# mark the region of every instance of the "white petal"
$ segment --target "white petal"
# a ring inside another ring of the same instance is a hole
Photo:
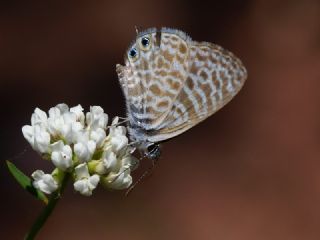
[[[41,153],[46,153],[49,151],[50,139],[50,135],[44,128],[39,125],[35,125],[34,128],[34,146],[33,146],[35,150]]]
[[[65,114],[64,113],[69,111],[69,108],[67,104],[63,103],[56,105],[56,109],[57,108],[60,110],[61,114]]]
[[[91,141],[88,141],[88,144],[87,147],[88,145],[88,149],[91,155],[92,154],[95,152],[96,148],[96,144],[93,140],[89,140]]]
[[[64,154],[69,158],[71,159],[72,157],[72,150],[70,146],[68,145],[64,145],[63,149],[62,153],[63,151],[63,155]]]
[[[73,136],[74,140],[73,138],[74,143],[81,143],[86,144],[89,140],[89,132],[87,130],[81,129],[83,130],[76,131],[74,132]]]
[[[60,141],[55,142],[52,144],[51,145],[52,152],[53,151],[61,152],[63,148],[64,144],[62,140],[58,140]]]
[[[38,108],[36,108],[33,113],[31,119],[31,125],[33,126],[37,124],[39,124],[46,125],[47,123],[47,114],[45,112]]]
[[[75,190],[80,192],[80,193],[84,195],[89,196],[92,194],[92,190],[94,190],[98,184],[100,180],[100,177],[96,174],[95,174],[92,176],[89,175],[87,164],[84,163],[79,165],[75,168],[76,180],[74,184],[74,186]]]
[[[63,145],[63,144],[61,140],[60,141],[56,143],[51,145],[54,150],[53,151],[51,155],[51,159],[54,165],[58,168],[64,171],[73,166],[72,158],[72,150],[70,146],[68,145]]]
[[[74,132],[75,132],[83,130],[83,126],[84,127],[80,122],[76,122],[72,124],[73,133]]]
[[[80,180],[84,178],[88,178],[90,177],[87,164],[85,163],[81,163],[83,164],[79,164],[75,169],[76,179]]]
[[[71,125],[71,134],[72,132],[71,139],[72,143],[77,143],[80,137],[81,136],[87,131],[84,131],[84,125],[81,124],[83,123],[77,122],[73,122]],[[87,136],[89,135],[87,132],[86,139],[85,141],[88,141],[89,137]]]
[[[106,168],[111,170],[112,172],[113,168],[117,165],[117,159],[115,153],[111,151],[107,151],[106,153],[105,151],[105,157],[104,155],[103,163]]]
[[[96,188],[100,180],[100,178],[97,174],[93,174],[95,175],[90,176],[88,180],[89,184],[89,185],[92,190]]]
[[[87,183],[87,179],[81,179],[83,180],[79,180],[75,182],[74,183],[74,189],[79,192],[83,195],[88,196],[92,195],[92,191],[90,191],[90,190]]]
[[[105,129],[108,121],[108,115],[104,113],[104,110],[99,106],[91,106],[90,109],[90,113],[89,111],[86,115],[86,119],[87,123],[91,128],[92,129],[101,128]]]
[[[33,148],[34,146],[34,131],[33,127],[29,125],[26,125],[22,127],[22,132],[24,137],[29,143]]]
[[[74,151],[80,162],[85,162],[89,160],[91,155],[89,152],[89,151],[86,145],[82,143],[78,143],[74,145]]]
[[[73,136],[72,127],[71,123],[67,123],[69,124],[63,124],[62,126],[61,133],[63,137],[66,141],[66,142],[70,144],[71,142],[72,144]]]
[[[126,128],[123,126],[116,126],[118,127],[112,126],[110,129],[110,136],[119,136],[126,135]]]
[[[33,179],[37,181],[42,179],[42,177],[44,174],[45,173],[41,170],[36,170],[36,171],[31,174],[33,175],[31,175]]]
[[[103,114],[104,110],[103,111],[102,107],[98,106],[90,106],[90,111],[92,114],[97,116]]]
[[[111,139],[112,148],[116,153],[122,150],[122,149],[128,145],[128,138],[126,136],[122,135],[116,135],[118,136],[113,136]]]
[[[77,121],[78,121],[82,124],[84,124],[84,121],[85,117],[83,111],[84,110],[80,104],[74,107],[70,108],[70,112],[75,113],[76,115]]]
[[[49,118],[54,119],[60,117],[61,115],[60,109],[56,107],[51,107],[53,108],[50,108],[48,112],[49,114]]]
[[[108,115],[105,113],[103,113],[100,119],[99,126],[100,127],[104,129],[106,129],[106,128],[108,121]]]
[[[75,113],[69,112],[65,112],[63,115],[64,123],[67,124],[76,122],[77,118]]]
[[[52,176],[53,175],[48,174],[44,174],[44,172],[40,170],[36,170],[32,175],[33,179],[34,179],[33,184],[34,187],[38,189],[47,194],[49,194],[53,192],[58,188],[58,184]]]
[[[88,163],[88,165],[89,169],[90,169],[96,173],[100,175],[103,175],[107,173],[107,169],[106,169],[104,164],[103,161],[99,160],[94,160],[96,161],[92,161]],[[91,168],[90,166],[91,164]]]
[[[75,153],[78,158],[80,157],[81,158],[86,154],[84,154],[86,151],[86,149],[83,143],[78,143],[74,145],[74,149]]]
[[[96,143],[93,141],[91,140],[87,142],[81,142],[77,143],[74,145],[74,149],[75,153],[78,158],[80,162],[85,162],[89,161],[94,153],[96,148]]]
[[[88,178],[80,179],[82,180],[77,180],[74,184],[74,186],[75,190],[79,192],[83,195],[87,196],[91,196],[92,195],[92,191],[96,188],[100,180],[100,177],[96,174]]]
[[[57,115],[54,117],[49,117],[48,122],[48,129],[50,133],[54,136],[61,135],[61,133],[64,123],[63,117],[61,115]],[[57,111],[61,111],[59,110],[57,109]]]
[[[103,128],[98,128],[98,129],[91,131],[90,135],[90,139],[91,139],[95,142],[98,147],[100,147],[105,139],[106,138],[106,134],[105,130],[101,129]]]
[[[132,178],[130,174],[128,173],[131,171],[127,170],[127,171],[123,169],[117,174],[110,174],[106,179],[105,184],[108,188],[117,189],[119,190],[128,188],[132,183]]]

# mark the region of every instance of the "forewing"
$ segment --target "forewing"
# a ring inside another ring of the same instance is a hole
[[[134,118],[134,116],[130,113],[132,113],[136,112],[137,114],[142,113],[142,109],[143,107],[141,95],[142,95],[143,89],[141,82],[139,82],[131,68],[127,66],[123,66],[119,64],[116,65],[116,69],[118,76],[120,85],[122,89],[123,93],[125,97],[128,116],[130,118]]]
[[[127,113],[130,123],[139,123],[143,121],[143,119],[147,117],[145,110],[146,98],[146,94],[149,82],[151,79],[151,63],[154,59],[156,48],[151,45],[148,51],[141,50],[138,40],[140,37],[138,35],[134,42],[131,44],[126,52],[124,59],[125,59],[125,66],[117,64],[116,68],[118,75],[119,81],[125,97],[126,101]],[[155,37],[156,31],[155,29],[149,29],[143,34],[149,36],[151,43],[156,41]],[[137,57],[130,59],[129,57],[129,53],[132,49],[136,49],[137,53]]]
[[[154,29],[151,29],[139,34],[135,42],[131,47],[137,48],[139,52],[139,56],[134,62],[126,61],[126,67],[118,66],[117,68],[120,82],[127,102],[128,116],[132,118],[131,125],[140,124],[140,127],[147,131],[156,129],[163,121],[170,112],[176,99],[180,92],[188,75],[188,61],[189,51],[187,42],[188,38],[185,34],[177,30],[169,29],[162,29],[162,31],[157,33]],[[141,45],[141,40],[145,37],[150,37],[152,41],[150,49],[144,49]]]
[[[170,112],[171,109],[183,86],[188,74],[188,66],[187,61],[189,53],[188,54],[187,36],[176,30],[166,29],[162,29],[160,38],[157,38],[161,40],[156,45],[156,49],[154,50],[152,59],[146,59],[151,65],[151,74],[150,78],[147,82],[147,88],[143,94],[144,102],[144,111],[146,118],[143,119],[145,130],[154,130],[159,126]]]
[[[180,134],[202,121],[220,109],[232,99],[239,91],[243,85],[247,77],[247,73],[245,68],[240,60],[230,52],[217,45],[205,42],[201,43],[191,41],[189,45],[190,53],[188,60],[188,74],[185,82],[169,113],[156,130],[149,134],[148,140],[152,142],[159,142],[171,138]]]

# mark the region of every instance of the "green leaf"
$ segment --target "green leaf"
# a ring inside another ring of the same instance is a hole
[[[45,194],[39,190],[35,188],[32,184],[32,180],[17,168],[14,164],[7,160],[6,162],[9,170],[10,172],[17,181],[21,186],[35,197],[40,200],[44,202],[46,205],[48,202],[48,200]]]

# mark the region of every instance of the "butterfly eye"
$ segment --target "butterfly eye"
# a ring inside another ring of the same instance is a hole
[[[128,53],[128,55],[129,59],[133,61],[137,60],[138,56],[138,52],[137,49],[133,47],[133,48],[130,49]]]
[[[151,45],[151,42],[150,37],[142,37],[140,40],[140,48],[145,51],[150,49]]]
[[[148,46],[150,41],[148,37],[143,37],[141,40],[141,44],[145,47],[147,47]]]

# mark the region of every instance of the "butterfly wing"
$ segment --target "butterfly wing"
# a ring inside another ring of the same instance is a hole
[[[188,78],[188,60],[189,54],[188,47],[188,43],[189,38],[183,33],[177,30],[165,29],[158,33],[155,29],[149,29],[139,34],[133,44],[129,48],[128,55],[133,48],[138,52],[135,58],[130,57],[125,57],[126,66],[117,65],[117,70],[120,83],[126,99],[128,119],[130,123],[129,130],[136,140],[141,141],[148,137],[147,131],[152,131],[160,125],[169,113],[172,108],[175,101],[184,85],[184,81]],[[149,46],[142,46],[142,40],[147,37],[150,41]]]
[[[200,43],[193,41],[182,32],[174,29],[163,28],[160,35],[154,28],[139,34],[127,52],[129,57],[131,49],[137,50],[137,55],[133,58],[125,57],[126,66],[117,65],[119,80],[126,98],[127,112],[129,123],[128,127],[131,138],[139,142],[159,142],[177,136],[205,119],[217,111],[230,101],[242,87],[247,77],[246,70],[240,60],[230,52],[216,45],[204,42]],[[142,40],[145,36],[152,41],[148,46],[142,46]]]
[[[189,42],[188,73],[183,86],[179,94],[175,100],[169,112],[163,121],[153,132],[149,133],[148,141],[153,142],[160,142],[178,135],[184,132],[213,114],[229,102],[239,91],[243,85],[247,77],[247,73],[245,68],[240,60],[230,52],[217,45],[204,42]]]

